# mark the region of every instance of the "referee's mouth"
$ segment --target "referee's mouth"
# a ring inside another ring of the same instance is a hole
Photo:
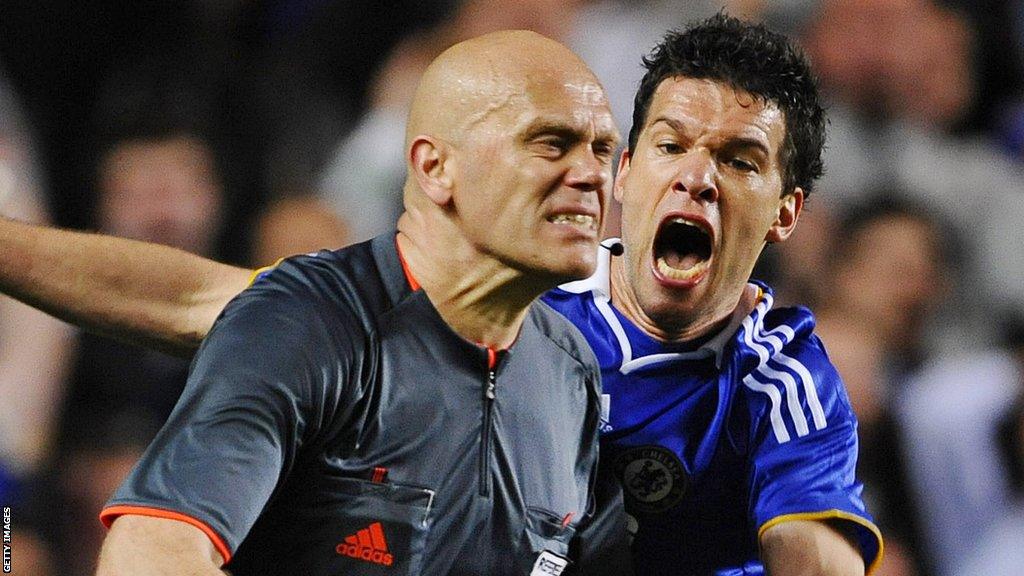
[[[661,284],[676,288],[685,288],[694,286],[701,282],[708,274],[713,254],[713,229],[705,218],[692,214],[670,213],[662,220],[653,243],[653,269],[655,277]]]

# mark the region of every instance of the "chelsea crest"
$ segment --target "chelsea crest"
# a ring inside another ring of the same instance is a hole
[[[661,446],[649,445],[629,449],[616,456],[614,463],[615,472],[622,484],[627,503],[627,509],[644,513],[658,513],[670,509],[680,501],[688,484],[687,476],[681,462],[673,452]]]

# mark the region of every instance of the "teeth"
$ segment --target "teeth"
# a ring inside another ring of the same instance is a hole
[[[659,257],[655,262],[659,271],[665,277],[677,280],[690,280],[695,278],[704,272],[707,269],[708,261],[702,261],[690,268],[685,270],[674,268],[667,263],[663,257]]]
[[[548,218],[548,221],[557,224],[568,224],[590,228],[594,228],[595,224],[595,219],[593,216],[580,214],[559,214]]]
[[[681,224],[685,225],[699,229],[703,231],[703,229],[697,224],[681,217],[677,217],[670,220],[671,223]]]

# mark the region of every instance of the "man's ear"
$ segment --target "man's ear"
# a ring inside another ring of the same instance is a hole
[[[631,158],[629,149],[623,149],[622,153],[621,153],[613,187],[613,195],[616,200],[621,203],[623,196],[623,182],[630,169],[630,160]]]
[[[771,243],[781,242],[787,239],[792,233],[795,228],[797,222],[804,202],[804,192],[801,188],[797,187],[793,192],[780,198],[777,213],[776,219],[768,231],[765,238],[766,242]]]
[[[446,143],[427,135],[418,135],[411,143],[409,149],[410,172],[416,180],[421,190],[438,206],[443,206],[451,202],[452,194],[453,179],[450,168],[450,149]]]

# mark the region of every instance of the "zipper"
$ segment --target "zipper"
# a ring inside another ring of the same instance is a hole
[[[498,351],[488,348],[487,352],[488,360],[488,369],[486,382],[483,391],[483,413],[481,435],[481,442],[479,466],[479,495],[486,497],[490,496],[491,482],[489,470],[492,430],[492,415],[496,386],[496,373],[498,361]]]

